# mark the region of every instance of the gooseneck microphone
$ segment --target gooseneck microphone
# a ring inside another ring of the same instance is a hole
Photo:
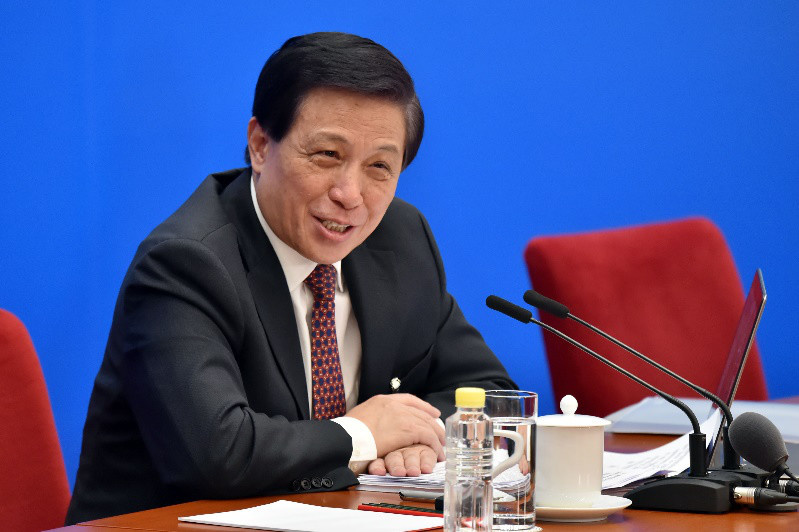
[[[729,511],[732,507],[734,498],[734,488],[743,487],[762,487],[762,478],[756,476],[748,477],[737,472],[721,470],[707,471],[705,457],[705,435],[701,433],[695,415],[684,403],[649,384],[556,329],[533,318],[532,312],[494,295],[486,299],[486,305],[523,323],[534,323],[623,374],[684,411],[691,421],[694,433],[689,434],[689,447],[690,467],[688,472],[667,478],[652,480],[627,492],[624,496],[633,501],[631,508],[706,513],[721,513]],[[762,500],[765,496],[760,492],[757,500]],[[556,311],[560,307],[552,306]]]
[[[780,431],[769,419],[760,414],[752,412],[746,412],[741,414],[734,420],[729,429],[729,434],[732,445],[740,455],[755,466],[766,471],[788,476],[795,482],[799,482],[796,476],[788,469],[787,462],[789,455]]]
[[[527,290],[522,297],[530,305],[559,318],[569,318],[585,327],[666,374],[690,388],[700,395],[713,402],[722,410],[725,420],[723,431],[724,469],[733,470],[740,469],[741,465],[739,456],[729,442],[728,427],[733,421],[733,417],[728,405],[717,396],[706,389],[695,384],[605,332],[571,313],[566,306],[533,290]]]
[[[532,312],[495,295],[489,295],[486,300],[486,305],[493,310],[500,312],[523,323],[533,323],[564,340],[589,355],[631,379],[679,408],[689,417],[694,432],[689,435],[690,469],[689,477],[704,477],[708,474],[705,461],[706,437],[702,432],[694,412],[680,400],[660,390],[611,361],[556,329],[532,317]]]

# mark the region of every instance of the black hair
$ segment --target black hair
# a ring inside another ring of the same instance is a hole
[[[336,88],[381,97],[398,104],[405,109],[406,137],[402,168],[407,167],[416,155],[422,139],[424,124],[424,115],[411,77],[400,61],[389,50],[369,39],[350,34],[334,32],[320,32],[290,38],[266,60],[256,85],[252,113],[259,124],[273,140],[280,142],[292,127],[299,107],[310,90],[323,87]],[[249,150],[245,148],[245,161],[250,165]]]

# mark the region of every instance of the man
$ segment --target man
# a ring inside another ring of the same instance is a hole
[[[321,33],[292,38],[268,60],[258,80],[248,134],[247,160],[252,166],[209,176],[185,203],[140,245],[121,288],[107,347],[90,402],[81,459],[67,523],[198,499],[244,497],[273,492],[333,490],[356,484],[356,471],[418,476],[443,458],[441,418],[452,412],[453,389],[464,384],[500,389],[514,386],[502,366],[467,321],[446,289],[442,262],[426,220],[413,207],[394,197],[399,173],[412,161],[421,141],[424,118],[409,75],[391,52],[369,40],[347,34]]]

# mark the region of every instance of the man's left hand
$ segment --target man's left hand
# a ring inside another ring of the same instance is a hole
[[[390,474],[394,476],[419,476],[420,474],[432,472],[437,460],[437,455],[435,451],[426,445],[418,444],[391,451],[383,458],[379,458],[369,463],[368,470],[368,474],[381,475]]]

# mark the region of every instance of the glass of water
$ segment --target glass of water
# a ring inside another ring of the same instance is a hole
[[[537,407],[537,394],[529,391],[507,390],[490,390],[486,392],[485,413],[492,418],[494,430],[506,430],[520,433],[525,444],[524,454],[519,464],[498,475],[493,481],[494,487],[493,529],[507,531],[534,531],[541,530],[535,523],[534,487],[535,471],[535,442]],[[515,442],[507,438],[494,436],[494,456],[502,456],[513,453]]]

